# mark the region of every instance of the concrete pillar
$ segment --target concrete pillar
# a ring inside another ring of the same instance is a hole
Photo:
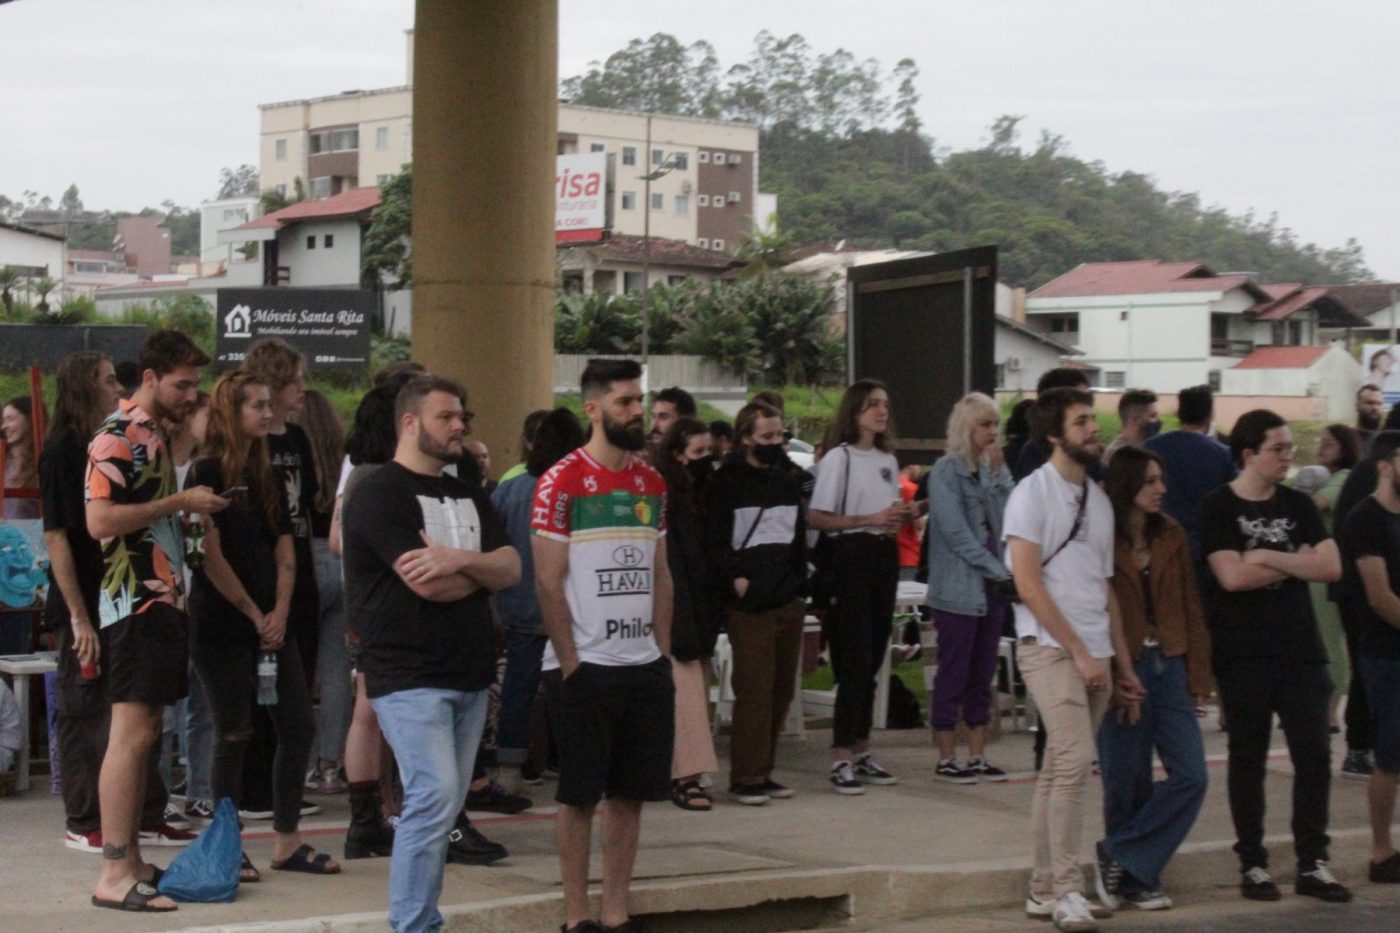
[[[497,473],[516,462],[522,420],[532,409],[551,407],[553,375],[554,233],[554,184],[557,141],[557,73],[558,13],[557,0],[417,0],[413,73],[413,357],[433,371],[461,380],[469,391],[471,409],[478,414],[472,433],[490,447]]]

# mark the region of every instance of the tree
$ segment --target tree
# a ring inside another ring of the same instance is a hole
[[[646,40],[634,39],[623,49],[610,56],[604,63],[592,62],[585,74],[569,78],[562,82],[561,94],[575,103],[636,111],[714,117],[721,113],[718,79],[718,61],[712,46],[705,42],[698,42],[686,47],[670,34],[656,33]]]
[[[58,282],[46,277],[40,278],[27,280],[26,289],[31,295],[37,297],[35,308],[41,314],[49,313],[48,296],[57,288]]]
[[[265,189],[260,196],[259,205],[259,210],[262,215],[270,214],[305,199],[305,191],[301,176],[296,176],[293,180],[293,190],[290,196],[273,188]]]
[[[259,174],[256,167],[248,164],[243,164],[234,169],[225,167],[220,170],[218,191],[215,200],[222,200],[238,197],[258,197],[259,187]]]
[[[83,212],[83,204],[76,184],[70,184],[61,197],[59,209],[65,218],[70,220]]]
[[[405,164],[401,171],[380,186],[380,204],[373,210],[363,239],[361,261],[361,278],[363,287],[377,290],[394,290],[412,287],[412,278],[410,238],[412,222],[412,186],[411,165]]]
[[[0,266],[0,301],[3,305],[6,320],[12,320],[15,303],[15,292],[22,280],[22,276],[10,265]]]

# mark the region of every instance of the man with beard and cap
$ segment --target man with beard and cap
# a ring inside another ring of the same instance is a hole
[[[1361,437],[1364,448],[1368,450],[1372,439],[1381,428],[1384,408],[1384,398],[1382,390],[1376,385],[1367,383],[1359,388],[1356,395],[1356,428]]]
[[[104,865],[90,902],[95,906],[132,911],[169,912],[177,906],[155,890],[160,871],[141,859],[138,832],[151,747],[160,739],[164,706],[187,695],[188,639],[183,576],[184,542],[178,513],[219,513],[229,502],[203,485],[177,492],[173,467],[161,424],[180,423],[195,407],[201,370],[210,360],[186,335],[173,331],[157,331],[146,339],[139,354],[140,385],[100,426],[88,446],[85,519],[89,535],[101,542],[104,569],[98,597],[102,660],[111,706],[109,739],[98,782]]]
[[[1033,869],[1025,912],[1032,917],[1052,919],[1060,930],[1096,930],[1080,867],[1084,791],[1096,754],[1096,731],[1113,695],[1135,722],[1143,694],[1123,634],[1118,607],[1109,582],[1114,572],[1114,514],[1108,497],[1086,473],[1103,455],[1090,392],[1065,386],[1041,393],[1031,417],[1034,430],[1051,444],[1050,460],[1017,484],[1006,507],[1002,526],[1007,558],[1021,602],[1015,605],[1018,663],[1048,737],[1032,808]]]
[[[697,404],[692,394],[682,388],[674,386],[654,393],[651,408],[651,428],[648,441],[652,446],[656,446],[672,424],[680,417],[697,417]]]
[[[645,445],[640,366],[633,360],[590,360],[580,380],[584,407],[592,429],[588,442],[551,467],[537,483],[531,523],[537,594],[549,642],[543,664],[559,746],[556,832],[565,900],[565,932],[639,929],[628,915],[627,897],[638,841],[642,802],[669,799],[675,691],[669,658],[673,593],[664,540],[666,486],[661,476],[638,455]],[[587,893],[591,827],[595,808],[604,797],[601,926],[591,918]]]
[[[519,582],[520,560],[481,485],[445,474],[447,464],[462,461],[469,420],[463,388],[445,377],[421,375],[406,383],[397,393],[394,416],[397,439],[394,459],[361,481],[343,509],[343,555],[350,628],[360,636],[360,665],[369,699],[398,765],[404,791],[403,810],[394,838],[389,883],[391,923],[395,930],[439,929],[443,922],[438,906],[450,833],[469,787],[487,712],[488,688],[495,678],[490,594]]]

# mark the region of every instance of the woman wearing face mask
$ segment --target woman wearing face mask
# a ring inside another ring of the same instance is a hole
[[[756,401],[745,406],[736,417],[734,450],[714,476],[706,506],[706,537],[714,596],[726,610],[725,626],[733,651],[733,685],[734,693],[730,796],[743,805],[765,805],[770,798],[789,798],[793,791],[772,780],[777,740],[794,692],[795,676],[801,646],[806,568],[806,528],[801,506],[801,488],[783,453],[783,422],[779,410]]]
[[[667,430],[653,452],[655,466],[667,483],[667,556],[674,587],[672,626],[672,671],[675,684],[675,730],[672,773],[672,801],[680,808],[693,811],[709,811],[713,803],[700,784],[702,776],[718,770],[709,721],[703,660],[711,658],[718,631],[706,582],[706,565],[701,524],[702,500],[714,471],[709,428],[695,418],[680,417]]]

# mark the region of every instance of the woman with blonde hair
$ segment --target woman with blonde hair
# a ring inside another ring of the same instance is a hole
[[[1011,575],[998,555],[1003,513],[1014,484],[998,443],[1000,412],[994,400],[983,393],[970,393],[954,405],[947,425],[947,454],[936,462],[929,475],[928,597],[938,638],[938,664],[930,707],[930,718],[939,755],[935,778],[954,783],[975,783],[980,780],[1005,781],[1007,774],[985,758],[984,749],[992,702],[991,689],[1006,606],[997,589],[1008,584]],[[968,729],[970,756],[964,765],[956,759],[955,729],[960,718]]]

